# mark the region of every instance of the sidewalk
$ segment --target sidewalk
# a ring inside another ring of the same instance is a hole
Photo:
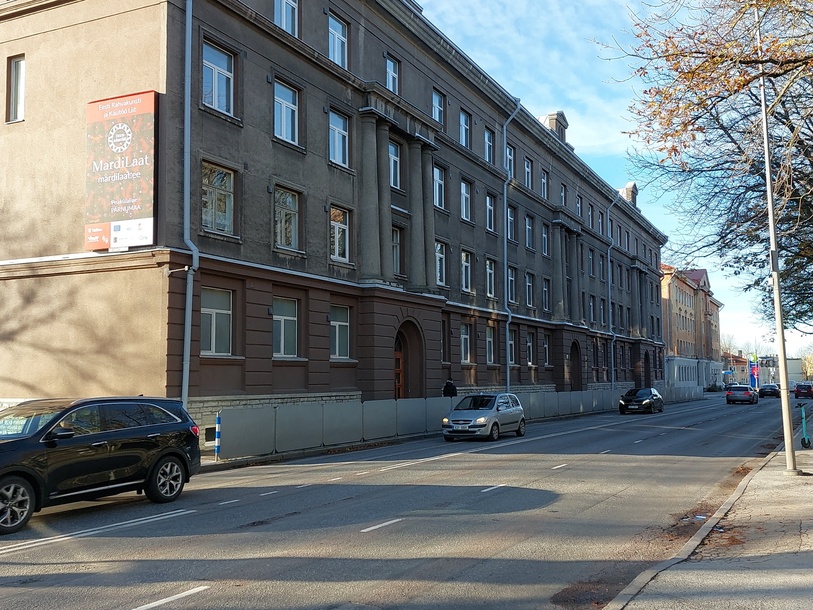
[[[606,606],[604,610],[769,610],[807,609],[813,602],[813,457],[813,451],[796,448],[796,467],[803,472],[798,476],[786,475],[786,457],[784,451],[773,452],[746,476],[732,495],[674,558],[657,565],[641,574]]]

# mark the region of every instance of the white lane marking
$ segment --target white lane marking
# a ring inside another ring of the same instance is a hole
[[[208,589],[210,586],[200,586],[185,592],[145,605],[139,606],[133,610],[147,610],[161,606],[176,600],[181,599]]]
[[[328,480],[331,481],[337,481],[342,479],[344,477],[335,477],[331,479]]]
[[[278,490],[274,490],[274,491],[265,492],[260,494],[260,496],[266,496],[278,493]]]
[[[239,499],[233,499],[235,500],[224,501],[217,504],[221,506],[233,503],[236,503],[240,501]]]
[[[296,485],[296,489],[300,489],[314,485],[311,483],[307,483],[297,486]]]
[[[364,529],[360,530],[360,533],[365,533],[381,528],[394,524],[403,520],[402,518],[392,520]]]
[[[386,471],[394,469],[396,469],[413,465],[417,464],[419,462],[404,462],[406,463],[402,463],[385,467],[380,468],[379,471]]]
[[[8,554],[16,551],[23,550],[76,538],[86,537],[111,531],[159,521],[166,519],[187,515],[197,512],[194,510],[177,510],[163,515],[146,517],[81,531],[70,534],[65,534],[46,538],[34,541],[28,541],[4,547],[0,550],[0,555]]]
[[[609,449],[606,449],[608,450],[601,451],[600,454],[606,454],[611,452],[613,450]]]
[[[634,441],[634,444],[637,444],[643,442],[643,439],[638,440]]]
[[[364,471],[356,473],[355,472],[355,476],[361,476],[369,473],[369,471]]]
[[[564,467],[568,465],[566,462],[565,464],[561,464],[557,466],[550,468],[553,470],[559,469]]]
[[[483,493],[495,490],[500,488],[506,486],[506,484],[502,484],[494,486],[484,489],[481,490],[481,493]]]

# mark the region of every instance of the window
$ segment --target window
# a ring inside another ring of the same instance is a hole
[[[281,28],[293,36],[297,36],[297,22],[298,0],[275,0],[275,4],[274,23]]]
[[[516,211],[514,207],[510,206],[507,209],[507,235],[508,239],[516,241],[515,228],[515,215]]]
[[[525,157],[524,162],[524,186],[528,188],[528,189],[532,189],[533,161],[526,157]]]
[[[526,302],[527,307],[531,308],[535,307],[534,300],[534,274],[527,272],[525,274]]]
[[[596,322],[596,311],[595,313],[596,305],[596,301],[595,296],[590,295],[589,300],[589,322]]]
[[[606,316],[606,300],[601,298],[599,305],[600,305],[599,310],[599,320],[602,325],[606,325],[607,321]]]
[[[494,195],[490,194],[486,194],[486,229],[489,231],[495,231],[495,215],[496,199]]]
[[[486,259],[486,296],[491,298],[495,297],[496,288],[496,262],[492,259]]]
[[[463,180],[460,186],[460,213],[461,219],[469,221],[471,220],[471,196],[472,186],[470,182]]]
[[[597,230],[602,236],[604,233],[604,213],[600,211],[598,213],[598,223]]]
[[[341,114],[331,111],[329,117],[329,155],[330,161],[346,167],[349,165],[349,119]]]
[[[508,298],[509,302],[516,303],[516,268],[512,267],[508,267]]]
[[[594,251],[592,248],[588,250],[588,272],[590,276],[594,276]]]
[[[471,325],[467,323],[463,323],[460,327],[460,339],[461,361],[463,363],[471,363],[471,344],[470,340],[471,334]]]
[[[513,179],[515,176],[515,150],[513,146],[507,145],[506,151],[505,168],[508,174],[508,179]]]
[[[397,94],[400,91],[399,86],[399,82],[400,62],[387,54],[386,59],[386,88],[392,92]]]
[[[223,168],[204,162],[202,166],[202,225],[205,230],[215,231],[231,235],[234,235],[234,173]]]
[[[349,358],[350,328],[350,311],[348,307],[331,305],[330,310],[330,321],[331,331],[330,342],[331,358]]]
[[[495,135],[494,131],[488,128],[485,128],[484,133],[484,157],[485,161],[494,164],[494,147]]]
[[[472,253],[465,251],[461,251],[461,289],[467,292],[471,292],[472,287],[471,282],[471,277]]]
[[[280,188],[276,188],[274,192],[274,216],[275,246],[294,249],[299,249],[299,216],[298,195],[290,191]]]
[[[298,143],[298,92],[294,89],[278,81],[275,84],[275,101],[274,105],[275,119],[275,136],[292,143]]]
[[[527,362],[528,366],[534,366],[535,362],[534,354],[536,337],[534,331],[528,331],[526,338],[526,346]]]
[[[551,335],[545,334],[543,337],[543,361],[546,366],[550,364],[550,351]]]
[[[588,204],[587,215],[587,223],[590,228],[594,228],[594,207],[591,203],[589,206]]]
[[[25,56],[17,56],[9,59],[8,66],[8,85],[7,114],[6,119],[8,122],[21,121],[24,119],[25,112]]]
[[[443,126],[445,126],[445,109],[446,103],[444,94],[434,89],[433,88],[432,97],[432,118]]]
[[[492,326],[486,326],[486,341],[485,345],[486,353],[486,364],[495,364],[495,328]]]
[[[401,246],[403,230],[397,227],[393,227],[392,232],[392,246],[393,268],[394,274],[399,275],[403,273],[403,252]]]
[[[546,199],[548,198],[548,190],[549,176],[548,171],[542,170],[540,176],[541,188],[540,192],[542,197]]]
[[[232,329],[232,292],[228,290],[223,290],[201,287],[201,354],[218,356],[231,355]]]
[[[460,113],[459,124],[459,140],[460,144],[468,148],[471,148],[471,115],[461,109]]]
[[[391,141],[389,143],[389,158],[390,180],[390,186],[394,188],[400,188],[401,184],[401,175],[400,156],[401,148],[399,144]]]
[[[349,261],[349,212],[337,207],[331,206],[330,211],[330,222],[331,226],[330,243],[330,251],[331,259],[344,262]]]
[[[329,46],[328,53],[329,59],[343,68],[348,69],[348,24],[331,13],[329,16]]]
[[[297,356],[297,328],[298,324],[297,317],[297,301],[292,299],[278,298],[273,298],[273,356],[293,357]]]
[[[546,311],[550,311],[550,303],[551,281],[547,278],[543,278],[542,283],[542,308]]]
[[[567,204],[567,187],[565,184],[561,184],[560,187],[560,202],[562,206],[566,206]]]
[[[445,172],[443,168],[434,165],[433,170],[433,194],[435,207],[442,209],[445,209]]]
[[[629,231],[625,231],[625,250],[629,252],[630,250],[630,233]]]
[[[208,43],[203,44],[203,87],[202,96],[204,105],[229,115],[233,115],[234,56]]]
[[[435,242],[436,275],[436,283],[441,286],[446,286],[446,245],[440,242]]]
[[[509,364],[512,365],[516,363],[516,329],[510,329],[508,335],[508,354]]]
[[[581,217],[583,214],[582,202],[582,198],[579,194],[576,197],[576,214]]]
[[[603,254],[599,254],[598,275],[600,279],[605,280],[605,257]]]
[[[525,220],[525,233],[526,247],[530,249],[534,249],[534,217],[526,215]]]
[[[542,238],[541,249],[543,255],[549,255],[549,226],[546,224],[542,224]]]

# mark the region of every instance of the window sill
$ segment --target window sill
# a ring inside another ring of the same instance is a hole
[[[307,152],[305,148],[299,144],[295,142],[290,141],[275,135],[273,138],[274,143],[278,144],[293,151],[304,155]]]
[[[274,252],[281,255],[299,258],[306,258],[307,254],[303,251],[279,245],[275,245],[273,248]]]
[[[238,236],[233,235],[225,233],[222,233],[206,229],[203,229],[199,234],[199,236],[226,242],[238,244],[242,244],[242,239]]]
[[[348,260],[336,259],[332,257],[330,259],[330,265],[333,266],[348,269],[355,269],[356,267],[354,263]]]
[[[215,108],[206,105],[200,102],[199,109],[202,111],[210,115],[230,123],[238,127],[243,127],[243,123],[242,120],[232,115],[230,115]]]
[[[245,361],[245,357],[237,355],[209,354],[200,354],[200,358],[202,362],[204,361],[208,364],[215,364],[219,362],[225,364],[233,364]]]
[[[355,170],[346,165],[343,165],[337,162],[328,159],[328,166],[348,174],[353,176],[357,175],[356,174]]]

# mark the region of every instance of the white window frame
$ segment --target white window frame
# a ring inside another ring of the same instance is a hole
[[[526,157],[524,159],[524,186],[529,189],[532,189],[533,162],[530,158]]]
[[[465,292],[471,292],[472,290],[471,274],[473,257],[471,252],[465,250],[461,250],[461,290]]]
[[[534,353],[535,355],[535,343],[536,339],[535,332],[528,330],[526,337],[526,350],[527,362],[528,366],[533,367],[535,364]]]
[[[349,117],[334,111],[330,111],[329,116],[329,161],[345,167],[349,167]]]
[[[530,308],[535,307],[534,302],[534,290],[535,278],[533,273],[527,272],[525,274],[526,302],[526,306]]]
[[[493,164],[495,156],[494,152],[495,132],[488,128],[484,128],[484,160],[489,163]]]
[[[201,355],[212,356],[232,356],[232,338],[233,334],[232,319],[232,314],[234,303],[233,291],[208,287],[201,287]],[[215,296],[215,293],[221,293],[217,296],[228,295],[228,309],[211,304],[203,305],[208,296]],[[219,344],[218,340],[221,336],[220,329],[225,326],[227,330],[227,345]],[[208,328],[209,346],[204,345],[204,328]]]
[[[298,354],[298,301],[294,299],[276,297],[272,300],[273,305],[273,357],[296,357]],[[294,316],[282,312],[283,304],[294,304]],[[293,346],[291,346],[290,336],[293,335]]]
[[[467,148],[471,148],[471,128],[472,118],[471,114],[461,109],[459,117],[459,143]]]
[[[401,166],[400,162],[401,152],[401,146],[396,142],[390,140],[388,150],[389,156],[390,186],[397,189],[401,189]]]
[[[543,334],[543,357],[544,365],[546,366],[550,365],[550,349],[551,335],[547,334]]]
[[[299,195],[287,189],[276,187],[274,191],[274,246],[296,250],[299,250]]]
[[[230,235],[235,235],[234,221],[235,217],[234,197],[236,176],[235,172],[217,165],[203,161],[201,166],[202,171],[201,184],[202,188],[201,219],[202,226],[204,230]],[[208,180],[207,176],[216,176],[217,180]]]
[[[485,199],[486,207],[486,229],[493,232],[495,231],[496,223],[496,197],[488,192]]]
[[[436,89],[433,89],[432,94],[432,118],[443,126],[445,126],[445,114],[446,96],[441,92]]]
[[[576,214],[580,217],[584,216],[583,215],[583,199],[581,195],[577,195],[576,198]]]
[[[347,69],[348,67],[348,40],[349,24],[331,12],[329,15],[328,25],[329,35],[329,59],[341,67]]]
[[[330,339],[330,357],[338,359],[348,359],[350,356],[350,308],[345,306],[330,305],[330,330],[331,334]]]
[[[25,71],[25,55],[14,56],[8,59],[8,83],[9,87],[8,98],[7,122],[16,122],[23,121],[25,117],[25,84],[26,78]]]
[[[460,215],[462,220],[471,221],[471,200],[472,184],[466,180],[461,180],[460,187]]]
[[[274,23],[281,28],[293,36],[298,36],[298,0],[275,0]]]
[[[549,175],[546,170],[542,170],[540,176],[540,183],[541,181],[540,190],[540,194],[544,199],[548,199],[548,195]]]
[[[550,299],[551,297],[551,280],[548,278],[542,278],[542,309],[545,311],[550,311],[551,307]]]
[[[533,250],[534,248],[534,219],[531,215],[526,215],[525,220],[525,230],[526,248]]]
[[[434,206],[440,209],[446,209],[445,204],[445,169],[437,165],[433,165],[433,196]]]
[[[471,324],[467,323],[461,323],[460,328],[460,341],[461,363],[471,363]]]
[[[445,243],[436,241],[435,243],[436,281],[437,285],[442,286],[446,286],[446,257],[447,249]]]
[[[541,239],[541,251],[543,255],[549,255],[549,225],[543,222],[542,226]]]
[[[234,116],[234,73],[235,55],[207,41],[203,41],[202,59],[202,101],[204,105],[229,116]],[[206,91],[207,80],[211,83],[211,92]],[[218,65],[222,62],[214,63],[218,59],[225,59],[225,65]]]
[[[507,145],[505,155],[505,168],[509,179],[513,179],[515,176],[515,149],[512,145]]]
[[[486,364],[495,364],[495,328],[490,325],[486,326],[485,345],[486,355]]]
[[[396,94],[400,94],[400,62],[392,56],[388,54],[386,57],[386,82],[385,84],[387,89]]]
[[[393,273],[396,275],[401,275],[403,271],[402,266],[402,260],[401,258],[402,254],[401,245],[403,229],[397,227],[393,227],[392,232],[392,245],[393,267]]]
[[[563,207],[565,207],[567,203],[567,187],[563,182],[560,186],[560,202]]]
[[[496,296],[496,261],[493,259],[486,259],[486,296],[492,298]]]
[[[298,112],[299,100],[299,92],[294,88],[280,81],[275,81],[274,86],[274,92],[275,96],[274,107],[275,118],[274,125],[275,136],[286,141],[296,144],[298,143],[298,126],[299,116]],[[293,101],[280,96],[281,92],[289,94]]]
[[[508,297],[508,301],[511,303],[516,303],[516,268],[509,266],[508,269],[507,287]]]
[[[511,206],[507,206],[507,217],[506,221],[507,227],[507,238],[512,241],[516,241],[515,226],[515,216],[516,210]]]
[[[508,351],[509,365],[513,365],[516,364],[516,343],[517,333],[516,329],[509,329],[508,334]]]
[[[350,230],[350,212],[343,208],[336,206],[331,206],[330,211],[330,224],[331,228],[330,239],[330,254],[331,260],[341,262],[348,262],[350,258],[349,248],[350,244],[349,234]]]

